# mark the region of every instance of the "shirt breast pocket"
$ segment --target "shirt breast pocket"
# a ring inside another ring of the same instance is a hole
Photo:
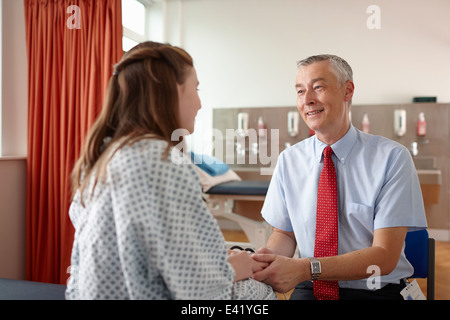
[[[360,203],[348,202],[345,207],[346,207],[346,212],[345,216],[347,220],[347,224],[352,233],[363,233],[367,232],[368,233],[373,234],[374,226],[374,210],[372,206],[365,205]]]

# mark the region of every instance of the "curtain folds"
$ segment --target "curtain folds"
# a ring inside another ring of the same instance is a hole
[[[33,281],[56,283],[65,283],[70,274],[68,272],[74,231],[68,215],[71,194],[70,183],[70,175],[75,161],[78,157],[85,135],[102,108],[105,91],[115,63],[119,61],[122,55],[122,25],[121,0],[24,0],[28,62],[28,151],[27,174],[27,279]]]

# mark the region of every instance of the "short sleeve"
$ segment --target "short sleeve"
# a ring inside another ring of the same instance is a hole
[[[375,207],[374,229],[390,227],[406,226],[410,227],[410,231],[423,229],[427,227],[426,218],[421,190],[418,176],[411,157],[407,149],[403,147],[399,147],[397,152],[391,156],[390,162],[386,170],[385,179],[384,183],[376,200]]]
[[[274,227],[284,231],[293,231],[291,221],[286,204],[284,187],[283,182],[283,152],[279,158],[270,182],[269,187],[267,192],[262,210],[262,216],[268,223]]]

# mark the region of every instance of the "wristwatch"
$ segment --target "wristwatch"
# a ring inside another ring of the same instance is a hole
[[[311,261],[310,262],[311,270],[311,280],[317,280],[321,274],[321,264],[319,260],[313,257],[308,259]]]

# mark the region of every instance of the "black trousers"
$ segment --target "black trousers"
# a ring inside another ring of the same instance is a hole
[[[389,284],[378,290],[351,289],[347,288],[339,288],[339,294],[340,300],[404,300],[400,292],[405,286],[404,282],[400,280],[400,284]],[[313,284],[310,280],[305,282],[302,282],[297,285],[291,295],[289,300],[316,300],[316,299],[313,293]]]

